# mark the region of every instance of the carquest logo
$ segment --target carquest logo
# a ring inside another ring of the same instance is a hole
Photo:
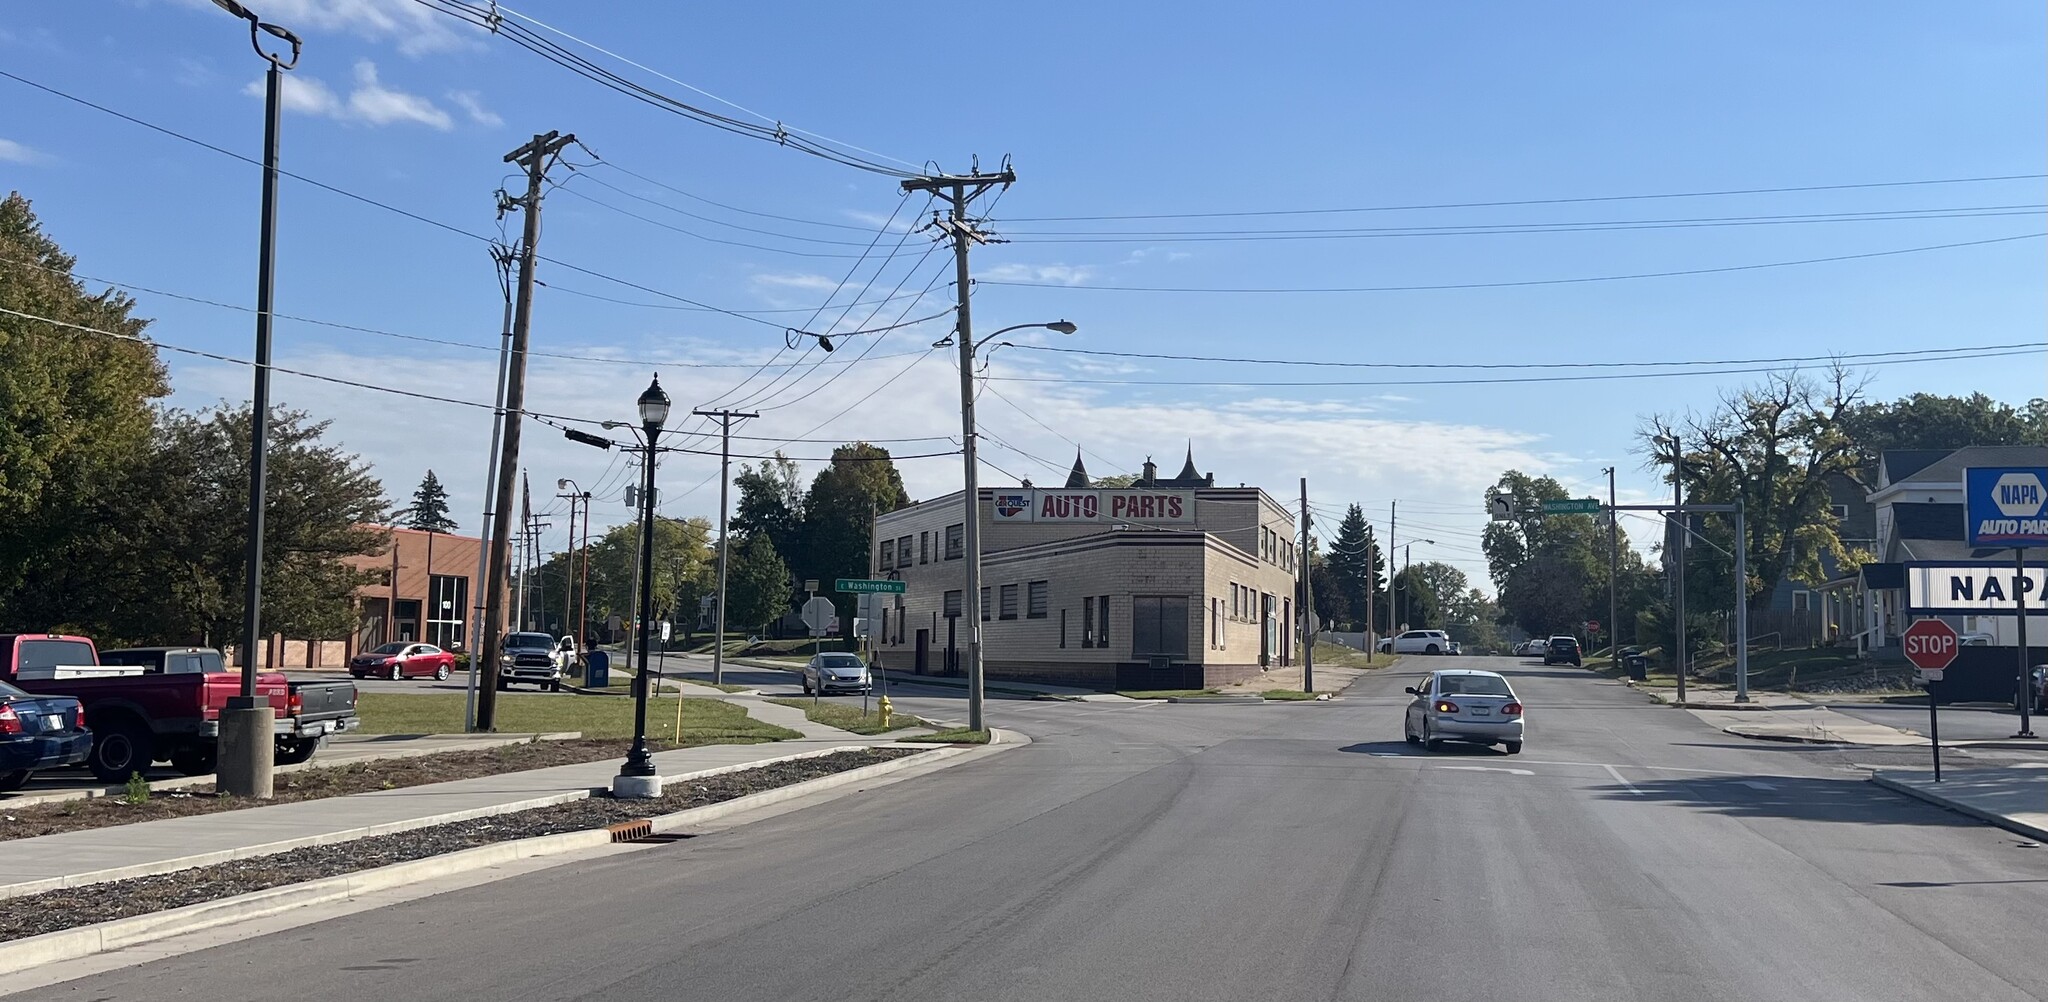
[[[1030,511],[1030,499],[1028,495],[1012,493],[999,493],[994,496],[995,515],[1000,518],[1015,518]]]

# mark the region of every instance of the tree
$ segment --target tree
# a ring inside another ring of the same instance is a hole
[[[778,553],[793,554],[801,548],[800,539],[804,518],[804,493],[797,464],[778,451],[772,459],[764,459],[752,465],[741,464],[741,472],[733,479],[739,495],[729,522],[729,529],[737,536],[765,534]]]
[[[728,623],[736,627],[764,628],[790,610],[789,570],[765,532],[735,539],[727,583]]]
[[[1140,480],[1140,474],[1132,473],[1110,475],[1096,478],[1091,481],[1093,487],[1105,489],[1120,489],[1129,488]]]
[[[1964,397],[1917,393],[1893,402],[1859,403],[1841,414],[1841,430],[1856,447],[1862,470],[1872,470],[1883,452],[1895,449],[1957,449],[1975,445],[2019,445],[2048,443],[2048,400],[2037,398],[2022,409],[1994,400],[1980,392]]]
[[[1393,619],[1388,632],[1398,628],[1413,629],[1440,628],[1442,624],[1440,599],[1430,582],[1419,571],[1423,565],[1413,565],[1395,574],[1392,585],[1391,611]]]
[[[0,306],[108,333],[100,334],[0,313],[0,513],[0,613],[17,627],[65,622],[85,611],[77,606],[25,618],[21,604],[46,609],[53,577],[91,571],[109,544],[122,545],[122,522],[109,520],[126,499],[118,496],[137,459],[149,452],[153,421],[151,401],[169,393],[166,374],[152,345],[142,340],[148,321],[131,316],[134,301],[112,290],[92,295],[70,274],[75,261],[42,231],[28,201],[16,192],[0,203]]]
[[[1444,618],[1439,623],[1451,622],[1456,613],[1454,606],[1463,602],[1470,586],[1465,574],[1454,566],[1440,561],[1424,561],[1413,565],[1409,570],[1414,578],[1438,599],[1439,612]]]
[[[834,448],[832,462],[817,473],[803,502],[802,545],[794,564],[800,576],[826,582],[842,577],[859,578],[867,576],[872,545],[872,517],[909,505],[909,497],[886,449],[860,441]],[[843,624],[843,635],[851,635],[850,620],[857,610],[853,595],[835,596]]]
[[[1310,557],[1310,582],[1314,610],[1324,629],[1333,629],[1352,620],[1353,612],[1338,580],[1325,557],[1317,550],[1312,550]]]
[[[433,471],[428,469],[410,503],[403,511],[400,518],[403,527],[433,533],[448,533],[457,529],[457,523],[450,518],[447,493]]]
[[[675,620],[678,612],[694,622],[696,602],[709,590],[712,572],[711,525],[704,518],[655,518],[650,602],[656,619]],[[591,615],[602,621],[616,614],[629,623],[639,615],[633,605],[641,535],[638,521],[611,527],[590,544],[588,579]],[[566,561],[559,555],[542,570],[544,581],[567,576]]]
[[[1390,611],[1383,599],[1382,577],[1384,562],[1370,525],[1366,520],[1361,505],[1351,504],[1340,524],[1327,561],[1338,592],[1342,595],[1350,622],[1362,625],[1368,606],[1368,594],[1372,595],[1380,620],[1384,621]]]
[[[1569,492],[1552,477],[1535,477],[1509,469],[1488,492],[1489,498],[1509,497],[1519,515],[1514,519],[1488,523],[1481,542],[1497,592],[1501,616],[1530,634],[1577,633],[1586,620],[1606,618],[1610,569],[1608,528],[1592,515],[1521,515],[1539,507],[1542,501],[1567,499]],[[1641,558],[1628,543],[1625,532],[1615,531],[1623,582],[1631,571],[1640,572]]]
[[[1675,458],[1659,440],[1674,437],[1691,449],[1675,459],[1691,500],[1706,503],[1744,503],[1749,581],[1743,583],[1743,597],[1754,609],[1765,603],[1779,582],[1789,578],[1818,584],[1829,566],[1853,568],[1861,561],[1841,544],[1838,519],[1830,512],[1829,477],[1855,474],[1863,458],[1845,428],[1845,417],[1859,405],[1862,383],[1848,370],[1837,366],[1819,381],[1795,372],[1772,374],[1761,384],[1724,397],[1718,410],[1704,417],[1688,416],[1681,432],[1675,419],[1653,417],[1640,434],[1655,463],[1671,470]],[[1708,600],[1723,608],[1737,599],[1733,581]],[[1695,591],[1688,581],[1688,602]]]

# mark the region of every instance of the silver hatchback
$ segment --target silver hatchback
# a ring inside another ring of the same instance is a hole
[[[804,694],[829,694],[836,691],[855,692],[867,692],[871,684],[868,667],[858,655],[847,653],[824,653],[812,657],[803,670],[802,686]]]

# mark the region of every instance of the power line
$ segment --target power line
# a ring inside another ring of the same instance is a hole
[[[779,124],[760,125],[702,108],[623,77],[522,26],[498,16],[501,11],[511,12],[495,1],[488,8],[457,0],[414,0],[422,6],[449,15],[486,30],[588,80],[666,112],[748,138],[765,141],[857,169],[896,178],[920,177],[916,169],[908,171],[834,149]],[[591,48],[597,47],[545,25],[540,26]]]
[[[536,284],[556,292],[632,307],[673,311],[700,312],[728,312],[747,315],[767,315],[817,312],[817,307],[799,307],[721,311],[714,308],[690,305],[672,305],[664,303],[652,303],[621,299],[565,287],[536,278]],[[870,300],[852,304],[856,306],[865,306],[889,300]]]
[[[1285,359],[1110,351],[1013,342],[1010,347],[1032,351],[1101,357],[1177,361],[1340,368],[1416,370],[1507,370],[1688,367],[1813,362],[2003,350],[2035,347],[2037,343],[2030,341],[2003,344],[1801,356],[1695,360],[1566,362],[1424,363],[1363,362],[1315,359]]]
[[[1191,212],[1107,215],[1025,217],[1014,218],[1009,222],[1065,222],[1195,218],[1219,218],[1306,215],[1571,204],[1789,193],[1968,184],[2043,179],[2045,174],[2015,174],[1953,178],[1678,192],[1423,204],[1382,205],[1357,207]]]
[[[1054,282],[1025,280],[977,279],[978,284],[1000,286],[1054,288],[1073,290],[1166,293],[1241,294],[1309,294],[1465,290],[1565,285],[1730,273],[1878,258],[2036,239],[2048,236],[2048,232],[2036,232],[1987,239],[1813,258],[1717,267],[1613,275],[1512,281],[1358,287],[1308,287],[1286,288],[1260,287],[1179,287],[1076,285]]]
[[[601,160],[600,164],[655,186],[696,201],[733,212],[756,217],[821,227],[866,232],[870,227],[860,225],[813,220],[752,210],[707,198],[634,171],[607,160]],[[693,216],[707,221],[718,222],[711,217]]]
[[[583,179],[644,203],[693,219],[746,232],[804,242],[856,247],[864,245],[860,240],[838,240],[794,234],[743,225],[688,211],[659,200],[635,193],[584,173]],[[806,225],[838,227],[864,233],[871,228],[849,224],[833,224],[798,220]],[[600,161],[600,165],[611,166],[607,161]],[[665,185],[661,186],[673,191],[680,191]],[[731,209],[730,211],[745,211],[749,210]]]
[[[667,230],[710,243],[807,258],[850,259],[862,256],[850,253],[823,251],[808,251],[777,247],[707,235],[616,206],[564,185],[559,185],[553,190],[566,193],[615,213]],[[826,243],[859,246],[858,242],[844,241],[819,241]]]
[[[1939,209],[1660,220],[1457,225],[1352,229],[1120,232],[1114,231],[1015,231],[1012,242],[1036,244],[1253,242],[1270,241],[1331,240],[1641,231],[1834,223],[1906,221],[2040,216],[2044,203]]]
[[[1646,372],[1475,378],[1360,381],[1329,380],[1275,381],[1223,380],[1142,380],[1022,376],[991,376],[986,378],[999,381],[1097,385],[1200,387],[1311,387],[1453,385],[1571,382],[1740,374],[1776,371],[1769,367],[1748,367]],[[1880,359],[1860,364],[1867,367],[2038,354],[2048,352],[2048,346],[2038,346],[2019,350],[1982,352],[1913,358]]]

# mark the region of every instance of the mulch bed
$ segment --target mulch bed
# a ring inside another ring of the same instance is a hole
[[[260,890],[399,863],[505,841],[605,827],[610,824],[671,814],[922,752],[914,749],[875,748],[783,762],[676,784],[659,799],[626,800],[598,797],[554,806],[198,867],[171,873],[82,886],[47,895],[0,899],[0,942],[209,901]]]
[[[407,758],[382,759],[276,774],[272,800],[258,801],[217,794],[211,786],[152,792],[146,802],[130,804],[118,796],[11,807],[0,799],[0,841],[140,822],[415,786],[624,757],[631,741],[623,739],[579,739],[563,741],[541,741],[470,751],[452,751]],[[656,742],[656,751],[669,746]]]

